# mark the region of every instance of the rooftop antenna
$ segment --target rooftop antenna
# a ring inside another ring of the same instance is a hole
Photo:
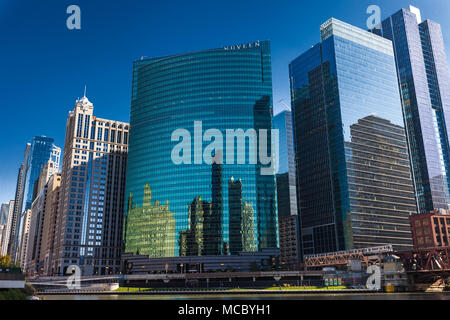
[[[86,97],[86,89],[87,89],[85,84],[84,93],[84,97]]]

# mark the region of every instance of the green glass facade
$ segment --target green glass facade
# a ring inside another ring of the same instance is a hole
[[[267,40],[252,43],[166,57],[141,60],[134,62],[130,123],[131,127],[129,146],[126,191],[127,199],[125,230],[125,252],[147,254],[151,257],[234,255],[241,251],[256,251],[261,249],[278,247],[275,176],[260,174],[261,164],[253,164],[249,161],[250,139],[246,140],[245,150],[234,145],[234,150],[228,150],[225,141],[226,130],[272,129],[272,90],[270,44]],[[203,162],[195,163],[195,152],[200,146],[203,151],[211,142],[203,138],[199,145],[194,143],[194,124],[197,120],[202,122],[202,133],[210,129],[220,130],[224,138],[222,151],[224,160],[228,152],[234,152],[235,162],[219,164]],[[172,133],[178,129],[185,129],[191,134],[192,140],[191,156],[192,164],[175,164],[171,157],[172,151],[178,142],[171,141]],[[236,164],[240,154],[245,154],[245,164]],[[146,200],[149,190],[152,200]],[[268,152],[270,156],[270,133]]]

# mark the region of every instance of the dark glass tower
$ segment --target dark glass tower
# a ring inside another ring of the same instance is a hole
[[[449,133],[450,129],[450,81],[444,44],[440,25],[430,20],[421,21],[420,11],[416,8],[410,6],[410,10],[402,9],[382,22],[381,29],[372,30],[375,33],[381,35],[393,42],[400,90],[409,144],[417,200],[420,213],[427,212],[437,208],[449,209],[450,201]]]
[[[207,256],[236,254],[240,251],[256,251],[260,249],[278,247],[275,175],[261,175],[261,169],[267,165],[250,163],[251,139],[245,135],[245,151],[235,146],[227,149],[225,139],[228,130],[268,130],[272,129],[272,90],[270,45],[267,40],[253,43],[172,56],[141,60],[134,63],[131,111],[131,126],[127,173],[126,194],[133,204],[126,209],[125,252],[147,254],[151,258],[198,255]],[[152,200],[165,204],[175,224],[173,231],[167,232],[166,248],[154,249],[158,244],[149,235],[147,225],[159,217],[154,212],[138,209],[144,206],[144,185],[152,191]],[[183,129],[192,137],[188,145],[194,147],[185,153],[193,160],[188,164],[175,164],[172,157],[173,148],[180,142],[171,139],[173,132],[178,129]],[[211,141],[204,137],[195,138],[194,122],[201,122],[202,134],[210,130],[219,131],[223,136],[222,149],[216,147],[214,155],[204,156]],[[227,155],[234,153],[235,164],[228,163]],[[243,154],[246,162],[238,165],[236,160]],[[229,188],[231,177],[240,183]],[[199,150],[204,159],[198,159],[196,154]],[[223,162],[211,162],[220,156]],[[245,219],[237,224],[234,219]]]
[[[403,127],[403,117],[397,83],[392,43],[388,40],[335,19],[330,19],[321,26],[321,42],[290,63],[291,92],[294,123],[298,202],[300,213],[303,255],[391,244],[398,249],[411,249],[412,245],[408,216],[416,212],[416,204],[408,157],[407,143]]]

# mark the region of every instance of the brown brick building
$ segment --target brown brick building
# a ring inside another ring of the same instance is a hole
[[[448,210],[439,209],[423,214],[418,214],[410,216],[410,221],[413,238],[414,248],[418,249],[440,247],[449,247],[450,231],[450,211]]]

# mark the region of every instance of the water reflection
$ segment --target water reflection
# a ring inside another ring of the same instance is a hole
[[[257,295],[253,294],[231,295],[181,295],[177,296],[167,295],[149,295],[145,294],[135,295],[53,295],[45,295],[40,297],[45,300],[450,300],[450,293],[394,293],[390,294],[386,293],[374,293],[372,294],[285,294],[281,295],[275,294],[269,294]]]

